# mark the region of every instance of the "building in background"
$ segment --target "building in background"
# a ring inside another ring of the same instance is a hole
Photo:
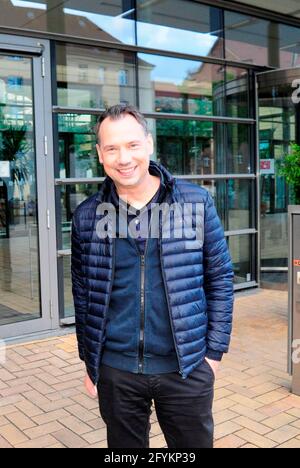
[[[0,22],[0,338],[22,337],[35,333],[48,333],[74,321],[70,271],[70,232],[73,212],[79,203],[100,189],[104,175],[95,151],[95,137],[92,131],[98,116],[107,107],[121,102],[137,105],[147,118],[156,142],[155,159],[164,165],[175,175],[206,187],[212,194],[225,229],[234,265],[236,290],[255,287],[286,288],[288,244],[287,233],[287,205],[294,200],[284,181],[278,174],[278,161],[288,153],[292,141],[300,142],[300,121],[299,117],[300,87],[300,3],[296,0],[271,0],[267,5],[261,0],[244,1],[216,0],[111,0],[107,2],[87,0],[0,0],[1,11]]]

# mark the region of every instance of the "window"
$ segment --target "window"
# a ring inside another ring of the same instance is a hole
[[[117,43],[136,44],[134,17],[135,17],[134,0],[112,0],[104,2],[100,1],[86,0],[82,3],[77,0],[54,1],[50,0],[27,1],[29,0],[6,0],[1,2],[1,8],[0,25],[17,29],[63,34],[67,36],[72,36]]]
[[[273,22],[256,17],[248,16],[233,12],[225,11],[225,36],[226,58],[230,60],[252,63],[257,65],[286,68],[294,67],[300,65],[299,47],[299,28]]]
[[[134,55],[128,52],[124,52],[111,49],[105,49],[93,47],[88,47],[66,44],[57,44],[57,81],[58,93],[57,100],[59,106],[67,107],[92,108],[104,108],[125,101],[135,105],[136,99],[136,83]]]
[[[183,0],[169,0],[150,2],[147,0],[137,0],[137,37],[138,45],[155,49],[172,51],[203,56],[223,57],[223,35],[221,18],[222,13],[220,9],[200,4],[196,2]]]
[[[74,211],[78,205],[86,199],[100,190],[101,184],[78,184],[76,185],[68,185],[61,187],[57,187],[58,193],[58,198],[60,198],[60,203],[59,208],[61,221],[60,224],[60,233],[58,242],[59,250],[70,249],[71,247],[71,236],[72,218]],[[74,306],[72,293],[71,274],[71,256],[58,257],[59,275],[59,295],[61,299],[60,310],[61,318],[66,318],[74,316]]]
[[[222,221],[225,231],[231,231],[251,229],[255,227],[253,218],[253,214],[251,211],[251,194],[254,187],[254,183],[252,180],[238,179],[216,180],[201,180],[192,180],[192,182],[201,186],[208,190],[214,199],[218,213]]]
[[[98,74],[99,80],[99,84],[104,84],[105,82],[105,68],[101,66],[100,65]]]
[[[248,117],[249,101],[248,70],[194,61],[155,55],[138,54],[139,72],[139,82],[141,109],[145,112],[157,112],[213,116]]]
[[[79,64],[79,81],[82,82],[87,82],[88,80],[88,65],[84,64]]]
[[[127,70],[120,70],[119,75],[119,85],[124,87],[128,85],[128,74]]]
[[[177,175],[198,175],[196,176],[215,174],[249,174],[254,172],[251,161],[251,157],[250,126],[243,124],[228,124],[216,123],[208,121],[160,119],[154,120],[149,120],[149,127],[156,141],[156,157],[160,163],[166,167],[173,173]]]
[[[253,276],[251,264],[251,253],[254,251],[253,246],[253,236],[245,235],[240,235],[236,236],[231,236],[228,240],[235,275],[234,282],[235,284],[239,284],[253,281]]]
[[[78,114],[64,114],[57,116],[58,120],[59,142],[59,150],[60,164],[58,177],[63,178],[84,178],[101,177],[105,175],[100,165],[95,146],[96,144],[96,138],[93,131],[97,121],[96,116]]]
[[[226,58],[229,60],[251,63],[264,66],[269,65],[269,48],[275,39],[274,34],[271,29],[271,24],[269,21],[254,17],[247,16],[237,13],[229,11],[225,11],[225,38]],[[277,43],[273,43],[273,47],[278,47]]]
[[[281,0],[274,0],[269,4],[264,1],[266,0],[238,0],[238,3],[242,3],[248,5],[252,7],[256,7],[270,10],[270,11],[287,15],[293,16],[297,18],[300,18],[299,4],[299,0],[285,0],[284,2]]]

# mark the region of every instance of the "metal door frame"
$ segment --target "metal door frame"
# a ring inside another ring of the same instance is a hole
[[[292,83],[296,79],[300,79],[300,67],[293,67],[293,68],[269,70],[270,71],[260,72],[255,74],[256,86],[256,104],[257,126],[257,171],[258,181],[257,188],[258,210],[259,213],[257,222],[259,235],[258,238],[258,250],[257,254],[258,262],[258,270],[257,272],[259,285],[261,282],[261,274],[263,271],[272,272],[288,272],[288,267],[270,267],[262,268],[261,265],[261,198],[261,185],[260,162],[260,149],[259,142],[260,144],[259,123],[259,78],[265,78],[265,83],[271,86],[282,83]]]
[[[38,207],[38,231],[41,305],[41,318],[0,326],[0,337],[5,340],[27,337],[33,334],[59,328],[58,310],[56,236],[53,150],[52,119],[51,76],[50,42],[46,40],[0,34],[0,53],[15,54],[32,58],[33,102],[35,140],[36,176]]]

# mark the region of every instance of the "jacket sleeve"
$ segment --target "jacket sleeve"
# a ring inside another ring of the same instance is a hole
[[[72,223],[71,254],[72,252],[71,261],[72,292],[75,310],[76,333],[77,337],[79,354],[80,359],[84,361],[84,329],[86,321],[87,311],[88,306],[87,293],[82,268],[82,246],[76,222],[75,212],[73,216]]]
[[[210,194],[208,193],[205,210],[204,235],[204,243],[203,247],[204,259],[204,288],[207,304],[208,325],[207,340],[207,357],[217,361],[221,361],[223,354],[228,352],[232,330],[234,295],[233,280],[234,276],[231,258],[221,222],[216,210],[213,200]]]

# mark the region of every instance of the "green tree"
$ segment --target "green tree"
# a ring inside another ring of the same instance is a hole
[[[300,204],[300,146],[295,143],[291,143],[291,152],[283,157],[279,162],[279,175],[284,177],[286,181],[292,188],[294,192],[295,200],[296,204]]]

